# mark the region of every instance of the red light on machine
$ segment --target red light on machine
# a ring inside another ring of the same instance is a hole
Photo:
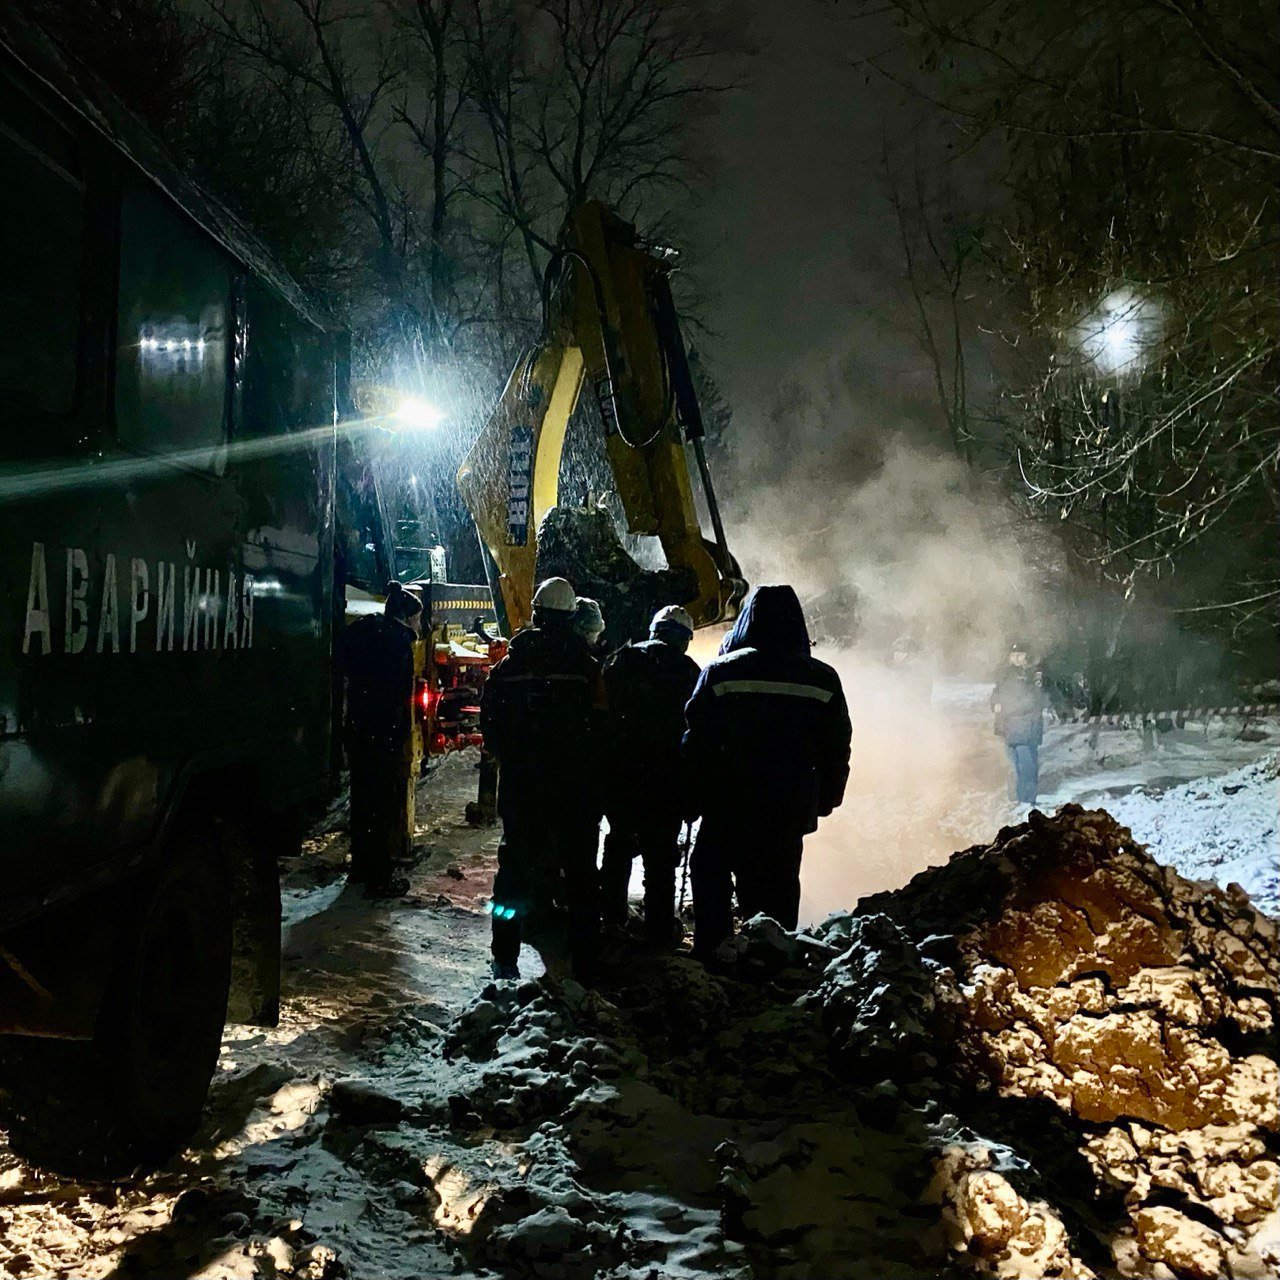
[[[420,695],[420,702],[423,713],[428,716],[434,716],[440,697],[440,690],[431,686],[429,683],[423,682]]]

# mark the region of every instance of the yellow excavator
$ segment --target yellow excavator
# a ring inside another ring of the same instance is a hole
[[[586,594],[598,595],[617,642],[641,635],[657,606],[682,603],[699,627],[733,620],[747,588],[727,541],[704,449],[704,426],[670,288],[672,254],[643,245],[634,227],[594,201],[577,208],[543,278],[543,337],[516,364],[497,405],[459,469],[456,483],[479,532],[490,589],[443,582],[443,570],[407,584],[422,596],[426,611],[413,750],[416,760],[481,743],[477,722],[484,681],[512,635],[530,621],[537,578],[559,572]],[[606,509],[559,506],[559,467],[569,423],[587,381],[593,386],[605,431],[606,455],[629,532],[658,538],[667,563],[664,570],[642,570],[624,550]],[[494,821],[496,770],[485,756],[478,802],[468,806],[468,819],[482,824]],[[687,451],[693,454],[714,538],[702,534]],[[371,524],[385,527],[388,564],[398,563],[385,512]],[[499,635],[486,629],[485,614],[495,618]],[[369,593],[363,608],[378,607],[379,596]],[[414,812],[411,785],[407,814]]]
[[[586,382],[593,386],[604,427],[607,458],[629,532],[658,538],[669,569],[664,578],[669,603],[683,603],[698,627],[733,620],[747,587],[729,551],[704,448],[704,426],[670,287],[671,253],[643,244],[634,227],[596,201],[580,205],[568,222],[561,248],[552,256],[543,282],[543,339],[518,362],[494,411],[459,469],[457,483],[485,549],[496,612],[506,637],[530,621],[535,580],[541,575],[539,537],[545,518],[558,507],[560,462],[568,425]],[[695,460],[714,537],[702,536],[686,449]]]

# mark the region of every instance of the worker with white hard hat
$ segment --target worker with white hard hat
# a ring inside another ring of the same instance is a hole
[[[531,917],[547,911],[556,868],[563,870],[569,917],[569,943],[575,976],[589,981],[594,975],[599,917],[597,873],[598,801],[589,782],[600,752],[604,699],[600,668],[574,624],[578,600],[571,584],[558,576],[540,583],[533,598],[533,625],[518,632],[486,681],[480,721],[486,747],[499,761],[498,811],[504,826],[491,905],[493,972],[498,980],[516,979],[523,927]]]
[[[577,597],[573,587],[567,580],[561,577],[552,577],[541,582],[536,589],[533,600],[534,624],[539,626],[539,614],[543,615],[542,621],[553,621],[545,615],[566,614],[573,614],[576,608]]]

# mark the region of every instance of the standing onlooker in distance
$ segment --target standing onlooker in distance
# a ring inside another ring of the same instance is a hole
[[[1043,719],[1046,701],[1041,674],[1030,667],[1028,651],[1019,641],[1011,645],[1006,665],[995,685],[990,701],[995,717],[994,732],[1003,739],[1010,762],[1009,799],[1018,804],[1034,806],[1038,795],[1039,751],[1044,735]]]

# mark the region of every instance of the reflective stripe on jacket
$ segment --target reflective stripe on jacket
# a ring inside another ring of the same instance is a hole
[[[687,726],[684,743],[702,813],[722,821],[797,833],[809,832],[841,802],[848,777],[852,729],[839,677],[830,666],[804,654],[744,647],[714,661],[703,671],[686,710]]]

